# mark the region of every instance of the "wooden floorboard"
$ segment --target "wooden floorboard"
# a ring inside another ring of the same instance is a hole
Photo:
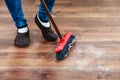
[[[38,9],[39,0],[23,0],[23,9],[25,13],[26,18],[27,18],[30,30],[30,35],[31,43],[29,47],[25,48],[19,48],[14,46],[14,39],[16,35],[16,28],[4,3],[4,0],[0,0],[0,80],[120,80],[120,25],[120,1],[118,0],[62,0],[58,0],[55,5],[54,10],[52,15],[56,22],[63,36],[66,32],[72,32],[75,36],[76,34],[77,39],[70,52],[68,57],[62,61],[57,61],[55,57],[55,53],[54,50],[57,45],[59,41],[59,40],[55,42],[48,42],[43,39],[41,32],[34,22],[34,17]]]

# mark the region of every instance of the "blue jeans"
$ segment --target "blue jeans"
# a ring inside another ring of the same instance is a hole
[[[17,28],[22,27],[27,25],[27,21],[25,17],[24,18],[24,13],[22,9],[22,1],[20,0],[5,0],[5,2],[13,19]],[[49,21],[49,18],[45,10],[42,5],[41,3],[39,6],[39,11],[38,12],[39,18],[43,21]],[[55,0],[44,0],[46,3],[50,12],[52,13],[53,5],[54,7]]]

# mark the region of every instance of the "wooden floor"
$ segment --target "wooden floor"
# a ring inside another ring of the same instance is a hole
[[[69,31],[78,37],[77,38],[76,42],[73,46],[73,47],[69,53],[69,55],[65,60],[61,61],[56,61],[55,56],[54,50],[58,42],[56,42],[50,43],[44,40],[42,36],[40,31],[34,22],[34,17],[38,9],[38,3],[33,0],[23,0],[24,2],[23,3],[25,15],[28,20],[30,31],[31,44],[30,47],[26,48],[18,48],[13,45],[13,42],[16,35],[16,29],[12,20],[6,7],[5,8],[4,0],[0,0],[0,80],[120,80],[120,0],[63,0],[59,0],[57,1],[53,12],[53,16],[60,29],[62,34]]]

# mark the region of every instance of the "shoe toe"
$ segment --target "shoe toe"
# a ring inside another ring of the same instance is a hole
[[[23,40],[18,39],[20,40],[15,40],[15,45],[18,47],[26,47],[30,45],[30,43],[28,39],[21,39]]]
[[[51,41],[56,41],[58,38],[59,37],[55,34],[50,34],[48,40],[49,38],[49,41],[53,42]]]
[[[25,33],[17,33],[17,35],[14,41],[15,46],[20,47],[26,47],[30,45],[30,43],[29,32]]]

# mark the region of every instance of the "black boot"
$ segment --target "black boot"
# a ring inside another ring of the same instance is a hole
[[[43,26],[40,22],[40,20],[37,14],[35,17],[35,22],[40,29],[44,38],[48,41],[52,42],[57,40],[58,38],[58,36],[52,31],[51,26],[47,28]]]
[[[28,32],[24,33],[19,33],[18,31],[16,37],[14,41],[14,45],[18,47],[26,47],[30,45],[30,44],[29,31],[28,29]]]

